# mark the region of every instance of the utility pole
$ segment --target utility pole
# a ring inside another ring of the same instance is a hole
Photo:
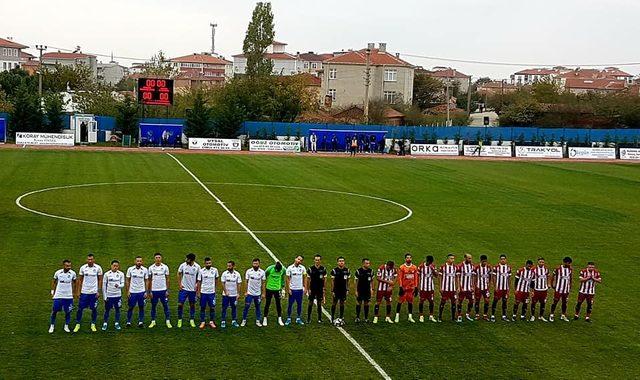
[[[445,95],[446,101],[446,117],[447,115],[446,122],[446,127],[450,126],[450,101],[449,90],[451,79],[447,77],[446,84],[446,91]]]
[[[366,58],[365,81],[365,87],[364,110],[364,115],[365,123],[369,123],[369,100],[370,74],[370,65],[371,49],[369,46],[366,50]]]
[[[42,57],[43,51],[47,50],[47,46],[45,45],[37,45],[35,46],[39,53],[39,58],[38,83],[39,95],[41,98],[42,94],[42,72],[43,68]]]
[[[471,109],[471,98],[472,82],[471,78],[473,77],[469,76],[468,84],[467,97],[467,116],[470,117]]]
[[[214,23],[210,23],[211,31],[211,55],[214,56],[215,54],[215,30],[217,26],[218,25]]]

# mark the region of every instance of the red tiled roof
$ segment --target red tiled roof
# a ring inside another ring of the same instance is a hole
[[[558,70],[553,69],[541,68],[535,68],[533,69],[527,69],[516,72],[515,75],[544,75],[559,74]]]
[[[468,80],[469,76],[465,74],[451,68],[446,68],[448,69],[440,69],[432,71],[427,71],[427,75],[432,77],[443,78],[464,78]]]
[[[320,87],[321,85],[321,80],[318,76],[308,73],[301,73],[295,76],[301,78],[306,82],[304,83],[308,86]]]
[[[55,52],[51,52],[49,53],[44,53],[42,56],[43,59],[80,59],[84,58],[95,57],[95,56],[82,53],[75,53]]]
[[[10,40],[6,39],[0,38],[0,47],[11,48],[21,49],[25,49],[29,47],[28,46],[20,44]]]
[[[560,75],[560,77],[565,78],[596,79],[615,79],[621,77],[629,78],[633,76],[619,69],[610,67],[603,70],[593,69],[577,69],[565,72]]]
[[[20,51],[19,57],[26,60],[30,60],[34,58],[36,57],[31,54],[23,51]]]
[[[219,64],[221,65],[232,64],[232,62],[213,56],[209,54],[198,54],[194,53],[194,54],[173,58],[169,61],[174,62],[194,63],[213,64]]]
[[[299,54],[299,58],[306,61],[319,61],[321,62],[325,60],[333,57],[333,54],[318,54],[311,52],[307,53],[305,53]]]
[[[263,57],[275,60],[294,60],[298,59],[294,56],[288,53],[267,53],[263,55],[265,56]],[[243,54],[237,54],[232,56],[235,58],[235,57],[239,58],[243,58],[246,56]]]
[[[494,81],[490,81],[492,82],[487,82],[479,86],[478,87],[479,91],[481,89],[499,89],[506,88],[504,89],[511,88],[516,88],[516,86],[512,84],[506,82]]]
[[[274,40],[272,43],[272,45],[288,45],[287,43],[276,41]]]
[[[379,49],[371,49],[370,60],[371,65],[382,65],[397,66],[414,67],[411,64],[387,52],[380,52]],[[326,63],[349,64],[366,65],[366,49],[362,49],[357,51],[350,51],[325,60]]]
[[[625,88],[625,83],[623,80],[619,80],[603,78],[590,79],[576,78],[567,78],[565,81],[565,88],[570,89],[602,90],[607,90],[612,91],[621,90]]]

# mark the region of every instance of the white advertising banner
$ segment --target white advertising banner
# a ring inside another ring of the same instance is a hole
[[[240,139],[230,139],[208,138],[189,138],[188,149],[203,150],[233,151],[241,151],[241,143]]]
[[[249,146],[251,151],[257,151],[280,152],[300,152],[301,146],[300,141],[271,140],[250,140]]]
[[[464,145],[464,155],[467,156],[493,157],[512,157],[511,146],[482,146],[481,150],[479,145]]]
[[[459,149],[458,145],[431,144],[411,144],[410,149],[412,155],[430,155],[451,156],[455,156],[459,155]]]
[[[517,146],[515,150],[516,153],[516,157],[529,158],[563,158],[563,151],[562,147],[540,146]]]
[[[620,159],[625,160],[640,160],[640,148],[620,148]]]
[[[24,145],[47,146],[74,146],[74,140],[75,136],[72,134],[50,133],[17,132],[16,133],[16,145]]]
[[[616,155],[615,148],[602,148],[580,147],[571,147],[568,154],[569,158],[578,159],[616,159]]]

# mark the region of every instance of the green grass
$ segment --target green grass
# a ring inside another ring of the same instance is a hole
[[[640,239],[640,165],[626,164],[359,159],[249,155],[176,155],[253,230],[296,230],[337,228],[385,222],[403,217],[404,210],[391,204],[347,195],[279,188],[219,184],[224,183],[270,184],[334,190],[382,197],[409,206],[415,215],[401,223],[373,229],[311,234],[258,234],[261,240],[287,264],[297,255],[323,254],[328,267],[337,255],[345,255],[349,268],[356,269],[362,257],[370,257],[376,266],[388,259],[399,261],[407,250],[419,258],[432,253],[440,264],[447,252],[487,254],[494,263],[499,253],[507,253],[514,268],[542,254],[553,267],[568,254],[579,269],[592,259],[597,262],[603,276],[593,315],[594,323],[464,323],[377,325],[346,325],[346,329],[393,378],[461,377],[492,378],[631,378],[639,376],[638,267]],[[234,259],[243,273],[254,256],[268,263],[270,259],[248,234],[150,231],[101,226],[47,218],[18,209],[14,199],[26,192],[49,187],[91,183],[132,182],[182,182],[174,184],[134,184],[66,189],[35,194],[24,199],[25,206],[58,215],[110,223],[170,228],[241,230],[216,202],[166,154],[11,150],[0,150],[0,267],[2,274],[0,343],[0,378],[98,377],[229,378],[246,377],[247,367],[262,378],[378,378],[378,374],[338,331],[329,325],[282,328],[278,326],[209,332],[158,329],[89,334],[86,324],[80,334],[46,333],[50,308],[49,283],[62,258],[70,258],[76,270],[90,250],[104,268],[112,258],[119,258],[126,268],[140,254],[150,264],[153,251],[162,251],[173,273],[187,252],[211,256],[219,269],[227,259]],[[355,301],[349,298],[347,321],[353,321]],[[175,291],[170,302],[175,317]],[[575,290],[568,308],[575,305]]]

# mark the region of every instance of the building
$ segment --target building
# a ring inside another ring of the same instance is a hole
[[[567,78],[563,80],[563,86],[565,90],[575,94],[596,93],[606,94],[607,93],[619,92],[626,89],[628,86],[625,80],[610,79],[604,78]]]
[[[102,83],[110,85],[115,85],[121,81],[124,78],[129,75],[129,69],[123,66],[112,60],[112,61],[108,63],[104,63],[100,62],[97,66],[97,80]]]
[[[174,64],[177,71],[177,75],[174,84],[175,88],[193,88],[224,83],[233,76],[233,63],[219,56],[208,53],[192,53],[194,54],[174,58],[169,60]]]
[[[633,76],[615,67],[607,67],[603,69],[589,69],[577,68],[573,69],[560,66],[552,68],[538,68],[522,70],[516,73],[511,76],[511,83],[517,86],[530,85],[542,81],[550,81],[567,91],[578,94],[588,92],[600,92],[605,93],[619,91],[633,84]]]
[[[298,53],[297,56],[298,62],[297,64],[299,72],[315,74],[317,75],[323,68],[323,61],[333,57],[335,54],[317,54],[311,51],[307,53]]]
[[[518,86],[529,85],[541,81],[551,81],[555,80],[562,70],[566,68],[559,67],[550,69],[548,68],[537,68],[522,70],[515,73],[511,75],[511,83]]]
[[[331,107],[341,107],[364,104],[365,94],[365,80],[367,60],[367,51],[369,51],[370,75],[369,97],[370,101],[381,100],[391,103],[402,102],[411,103],[413,99],[413,92],[414,66],[394,55],[387,52],[385,43],[380,43],[378,49],[371,43],[368,48],[355,51],[348,51],[323,61],[323,69],[321,73],[322,83],[322,93],[331,97]]]
[[[433,78],[440,80],[443,84],[450,83],[450,86],[457,86],[460,93],[467,93],[469,89],[469,84],[471,77],[455,69],[448,67],[435,67],[431,70],[425,70],[423,69],[415,71],[418,73],[423,73]]]
[[[97,63],[96,56],[79,52],[66,53],[58,51],[59,52],[54,52],[44,53],[42,56],[42,65],[45,67],[54,67],[55,65],[70,66],[74,66],[83,65],[89,68],[93,78],[97,80]]]
[[[8,71],[21,66],[21,58],[22,50],[28,48],[28,46],[14,42],[11,38],[4,39],[0,37],[0,71]]]
[[[36,57],[29,53],[22,51],[20,53],[20,67],[25,71],[31,75],[35,75],[39,69],[40,63],[36,58]]]
[[[517,91],[518,87],[516,85],[509,83],[505,80],[500,81],[494,81],[486,82],[482,84],[477,87],[477,92],[482,96],[487,96],[503,94],[511,93]]]
[[[264,57],[271,60],[273,67],[273,75],[294,75],[299,73],[298,66],[298,58],[295,56],[286,52],[285,48],[287,44],[282,42],[274,41],[265,54]],[[238,54],[233,56],[233,70],[234,74],[246,74],[247,59],[244,54]]]

